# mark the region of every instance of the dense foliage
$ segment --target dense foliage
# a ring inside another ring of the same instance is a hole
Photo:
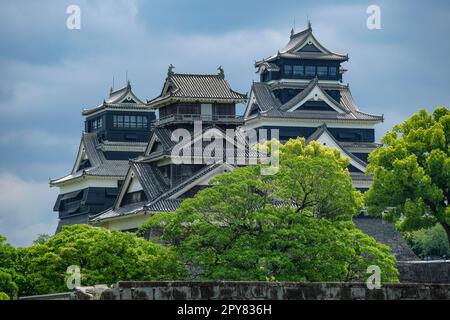
[[[441,258],[450,256],[450,250],[445,231],[440,224],[436,224],[435,226],[428,229],[421,229],[417,231],[412,232],[408,238],[408,242],[409,242],[412,249],[416,255],[422,258]]]
[[[368,171],[374,174],[374,183],[366,195],[366,201],[372,214],[379,214],[385,211],[385,217],[396,221],[400,230],[409,231],[432,227],[437,223],[441,224],[447,234],[447,241],[450,243],[450,112],[447,108],[439,107],[431,114],[424,110],[414,115],[401,124],[397,125],[382,138],[383,147],[377,149],[369,155]]]
[[[6,238],[0,235],[0,299],[5,300],[17,296],[18,292],[18,286],[15,281],[17,277],[16,271],[18,267],[18,250],[17,250],[9,244],[5,243]]]
[[[200,191],[194,198],[186,199],[176,213],[159,214],[154,216],[142,227],[141,233],[153,227],[162,230],[162,238],[173,245],[196,279],[247,280],[332,281],[362,280],[367,279],[366,270],[369,265],[377,265],[381,268],[383,281],[397,281],[397,271],[395,267],[395,259],[389,252],[389,248],[377,242],[357,229],[351,219],[362,207],[362,195],[354,189],[347,169],[348,160],[341,157],[338,151],[314,142],[306,146],[303,137],[279,146],[280,166],[278,174],[265,176],[260,174],[260,166],[243,167],[215,178],[212,187]]]
[[[184,277],[184,269],[170,248],[148,241],[133,234],[114,231],[83,225],[74,225],[63,228],[61,232],[42,243],[32,245],[28,248],[15,249],[7,244],[2,244],[0,248],[0,265],[4,273],[0,272],[0,291],[6,292],[9,296],[42,294],[67,291],[66,280],[69,275],[65,272],[70,265],[78,265],[81,270],[81,285],[112,284],[120,280],[157,280],[180,279]]]

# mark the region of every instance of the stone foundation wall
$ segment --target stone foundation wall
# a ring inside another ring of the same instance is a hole
[[[401,282],[430,283],[443,283],[450,284],[450,260],[443,261],[401,261],[397,262],[397,267],[399,271],[400,275],[399,277]]]
[[[395,225],[379,218],[376,218],[359,216],[354,218],[353,220],[357,228],[368,235],[372,237],[379,242],[380,242],[391,247],[392,253],[399,261],[404,261],[417,260],[419,259],[410,248],[400,232],[396,231]]]
[[[430,299],[450,300],[450,284],[383,284],[380,289],[368,290],[365,283],[311,283],[277,282],[190,282],[176,281],[174,282],[119,282],[114,288],[108,289],[102,287],[80,288],[72,298],[77,299],[130,300],[241,300],[253,299],[262,300],[268,299],[281,300],[380,300]]]

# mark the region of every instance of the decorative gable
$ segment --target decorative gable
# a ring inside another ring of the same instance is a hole
[[[297,52],[323,52],[318,48],[311,42],[303,46],[301,49],[297,50]]]
[[[187,183],[182,183],[178,190],[168,198],[172,200],[182,198],[184,194],[188,193],[192,190],[199,190],[203,187],[210,186],[209,181],[218,175],[223,173],[232,171],[234,168],[233,166],[225,163],[221,164],[215,165],[213,170],[208,170],[206,168],[196,174],[200,177],[193,177],[197,179],[188,179]],[[202,171],[206,171],[206,173],[202,175]]]
[[[127,96],[122,99],[121,103],[136,103],[136,102],[133,98],[131,94],[128,94]]]
[[[80,144],[75,164],[72,170],[72,174],[78,172],[78,171],[86,169],[92,166],[87,154],[85,148],[83,141]]]
[[[314,139],[315,140],[323,144],[324,145],[329,147],[338,149],[342,156],[347,157],[348,157],[350,162],[350,166],[360,171],[361,172],[365,173],[366,169],[367,168],[363,165],[362,161],[358,161],[358,159],[349,152],[343,148],[342,147],[334,138],[328,130],[324,130],[320,135],[320,136]]]
[[[144,194],[142,185],[140,184],[139,180],[131,169],[131,166],[126,177],[122,186],[120,189],[119,194],[116,201],[115,206],[114,206],[116,209],[123,206],[127,204],[132,196],[133,193],[137,193]]]
[[[346,113],[337,102],[332,99],[329,95],[316,84],[306,95],[304,91],[298,94],[302,95],[302,99],[296,103],[286,111],[291,112],[296,110],[300,108],[306,104],[306,103],[311,102],[316,103],[320,101],[326,104],[330,109],[339,113]]]

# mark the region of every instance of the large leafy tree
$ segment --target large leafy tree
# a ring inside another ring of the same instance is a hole
[[[112,284],[122,280],[171,280],[184,278],[184,268],[170,247],[160,245],[139,237],[134,234],[108,230],[84,225],[65,226],[62,231],[42,243],[35,244],[27,248],[17,249],[12,259],[0,260],[9,266],[8,273],[17,284],[20,296],[27,295],[43,294],[67,291],[66,278],[71,275],[66,273],[68,267],[72,265],[80,266],[81,275],[81,285],[85,286],[97,284]],[[0,281],[2,278],[2,274],[0,269]],[[8,275],[3,278],[9,280]]]
[[[155,215],[141,228],[142,233],[151,228],[161,228],[163,240],[172,244],[195,278],[206,280],[271,280],[304,281],[339,281],[364,280],[367,266],[374,264],[381,267],[383,281],[397,281],[395,258],[389,254],[389,248],[383,245],[356,229],[350,218],[361,206],[361,194],[353,189],[347,168],[348,161],[340,157],[338,152],[314,142],[306,147],[304,139],[300,138],[279,146],[280,164],[279,172],[272,176],[261,176],[259,166],[243,167],[217,177],[212,181],[213,186],[201,191],[193,198],[185,200],[177,212]]]
[[[450,133],[450,112],[447,108],[439,107],[431,115],[425,110],[421,110],[403,123],[397,125],[382,138],[383,147],[376,149],[369,157],[368,171],[374,174],[374,183],[366,195],[366,202],[372,215],[384,212],[385,217],[396,221],[400,230],[409,231],[432,227],[437,223],[441,224],[447,234],[448,240],[450,242]]]
[[[18,286],[15,281],[16,275],[17,261],[18,253],[16,249],[9,244],[5,242],[6,238],[0,235],[0,295],[2,292],[4,297],[13,298],[17,296],[18,292]]]

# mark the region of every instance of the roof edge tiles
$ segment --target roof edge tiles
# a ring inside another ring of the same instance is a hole
[[[216,101],[234,103],[238,103],[247,99],[247,95],[232,90],[227,80],[225,80],[222,76],[214,74],[187,74],[175,73],[167,77],[160,95],[147,102],[150,107],[157,107],[175,101],[202,101],[209,102]]]

